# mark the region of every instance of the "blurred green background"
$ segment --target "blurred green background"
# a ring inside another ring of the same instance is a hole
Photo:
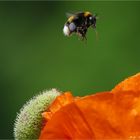
[[[116,84],[125,78],[140,71],[140,2],[101,2],[70,1],[72,2],[65,1],[49,2],[0,2],[0,100],[1,98],[0,105],[1,109],[0,116],[0,138],[13,138],[13,126],[16,115],[19,110],[25,102],[38,93],[46,89],[56,88],[62,91],[72,91],[74,95],[82,96],[93,93],[112,89]],[[90,28],[87,34],[87,43],[80,41],[76,35],[69,37],[65,37],[62,32],[63,26],[67,19],[65,15],[66,12],[74,12],[77,11],[89,11],[98,13],[99,17],[97,24],[97,30],[100,38],[97,41],[94,30]]]

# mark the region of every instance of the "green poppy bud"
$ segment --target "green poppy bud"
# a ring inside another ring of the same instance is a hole
[[[14,136],[16,140],[36,139],[39,137],[42,126],[42,118],[43,120],[41,113],[45,111],[48,107],[54,100],[57,96],[61,94],[60,92],[55,89],[51,89],[53,90],[46,91],[34,97],[29,101],[21,108],[20,113],[19,112],[15,121],[14,128]]]

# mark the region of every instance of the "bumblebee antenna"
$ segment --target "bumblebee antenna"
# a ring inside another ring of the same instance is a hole
[[[99,39],[99,35],[97,30],[95,28],[94,31],[95,29],[96,41],[100,40]]]
[[[100,20],[100,18],[96,12],[93,16],[98,20],[99,18]]]

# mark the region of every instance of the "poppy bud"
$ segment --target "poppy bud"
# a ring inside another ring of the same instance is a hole
[[[14,136],[16,140],[29,139],[38,139],[42,126],[42,118],[43,120],[41,113],[44,112],[56,97],[61,94],[60,92],[55,89],[51,89],[53,90],[46,91],[34,97],[29,101],[21,108],[20,113],[19,112],[15,121],[14,128]]]

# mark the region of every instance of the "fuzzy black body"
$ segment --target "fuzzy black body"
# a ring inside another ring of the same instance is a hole
[[[78,34],[83,39],[85,38],[86,40],[86,34],[89,27],[92,26],[94,28],[96,28],[96,16],[94,16],[89,12],[80,12],[75,14],[74,14],[70,16],[65,24],[65,26],[67,26],[69,30],[69,35],[74,32]]]

